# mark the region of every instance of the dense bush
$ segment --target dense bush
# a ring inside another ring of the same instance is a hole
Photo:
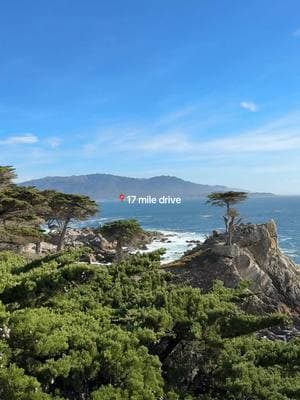
[[[26,264],[22,258],[8,252],[0,254],[0,357],[0,398],[4,400],[75,399],[110,400],[155,400],[198,399],[279,400],[300,398],[300,341],[282,343],[256,339],[253,333],[259,329],[279,324],[284,320],[280,314],[258,317],[241,312],[238,305],[244,294],[244,288],[233,290],[225,288],[217,282],[212,292],[204,295],[197,289],[171,284],[169,275],[160,270],[159,253],[137,255],[111,266],[88,265],[77,261],[84,250],[77,249],[72,252],[63,252]]]

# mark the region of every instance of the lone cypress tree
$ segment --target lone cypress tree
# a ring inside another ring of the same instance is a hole
[[[228,244],[231,245],[232,243],[232,235],[235,223],[236,223],[236,219],[239,215],[237,211],[231,206],[246,200],[248,196],[247,192],[237,191],[229,191],[227,192],[214,192],[208,195],[207,203],[214,206],[226,207],[226,212],[223,217],[225,224],[225,230],[228,235]]]

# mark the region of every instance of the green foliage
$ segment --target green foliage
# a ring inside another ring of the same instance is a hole
[[[43,233],[40,227],[42,220],[42,212],[46,201],[42,194],[37,189],[30,187],[25,188],[15,185],[12,181],[16,176],[14,168],[4,166],[0,166],[0,240],[1,244],[12,245],[21,245],[30,242],[39,242],[43,237]]]
[[[117,241],[116,256],[116,260],[119,261],[122,259],[122,246],[130,244],[131,240],[139,235],[143,233],[143,231],[139,223],[134,219],[130,219],[128,220],[119,220],[113,221],[103,225],[102,227],[98,228],[98,232],[102,234],[104,237],[110,241]]]
[[[129,241],[135,236],[140,233],[142,233],[142,229],[139,223],[134,219],[127,220],[119,220],[113,221],[103,225],[102,227],[97,230],[110,241],[118,240],[122,240],[123,244]]]
[[[26,264],[23,259],[8,252],[0,253],[1,283],[0,301],[0,398],[6,400],[64,399],[119,400],[241,400],[298,399],[300,379],[300,340],[287,343],[257,340],[254,334],[258,329],[270,327],[285,322],[285,318],[280,315],[253,316],[245,313],[237,306],[247,294],[247,287],[243,285],[237,289],[227,289],[218,281],[210,293],[202,294],[198,289],[170,283],[169,275],[160,270],[160,252],[134,256],[109,266],[91,265],[78,262],[85,249],[76,249],[58,253]]]
[[[98,206],[96,202],[92,200],[87,196],[82,195],[61,193],[53,190],[47,190],[42,193],[46,199],[48,208],[45,211],[44,217],[50,229],[55,230],[58,235],[58,250],[61,250],[63,246],[63,241],[68,227],[71,222],[82,221],[95,214],[98,210]]]
[[[22,256],[9,251],[2,251],[4,252],[0,252],[0,277],[1,275],[0,284],[0,294],[5,288],[10,286],[10,282],[14,281],[12,273],[17,272],[18,268],[24,266],[25,261],[23,257]]]
[[[41,216],[41,211],[44,198],[36,189],[19,187],[15,185],[12,185],[0,191],[0,243],[17,244],[23,244],[27,242],[33,242],[37,241],[43,237],[43,234],[40,225],[42,221]]]
[[[300,399],[300,341],[298,340],[284,344],[280,342],[264,341],[258,341],[251,338],[242,339],[237,338],[226,343],[219,362],[218,370],[216,374],[219,380],[224,379],[224,384],[222,388],[226,394],[225,400],[233,398],[240,400],[251,397],[250,398],[255,400],[284,399]]]
[[[224,207],[225,206],[226,206],[228,210],[230,206],[246,200],[248,196],[247,192],[235,191],[229,191],[225,192],[214,192],[210,194],[206,197],[208,197],[207,203],[216,206]]]
[[[16,178],[17,176],[15,172],[15,168],[14,168],[11,166],[0,166],[0,190],[12,184],[12,180]]]
[[[49,400],[54,397],[52,397],[42,392],[41,387],[38,381],[34,377],[26,375],[23,369],[18,367],[14,363],[9,366],[4,368],[0,368],[0,398],[3,400]]]
[[[239,213],[231,206],[246,200],[248,197],[248,193],[239,191],[228,191],[226,192],[213,192],[206,197],[208,198],[207,203],[214,206],[226,207],[226,213],[223,217],[224,220],[226,233],[228,233],[227,244],[232,245],[232,240],[234,225],[238,223],[242,219],[236,220],[239,216]]]

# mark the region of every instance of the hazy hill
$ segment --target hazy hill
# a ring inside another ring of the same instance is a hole
[[[53,189],[68,193],[78,193],[87,195],[96,200],[108,200],[117,199],[120,193],[127,195],[135,195],[139,196],[150,195],[158,197],[163,195],[178,196],[186,199],[191,198],[203,197],[214,191],[225,191],[229,189],[226,186],[197,184],[171,176],[160,176],[149,178],[133,178],[118,176],[107,174],[91,174],[86,175],[63,177],[47,177],[28,181],[20,184],[24,186],[35,186],[40,189]]]

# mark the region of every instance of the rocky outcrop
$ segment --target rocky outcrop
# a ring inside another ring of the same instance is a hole
[[[78,247],[82,246],[87,247],[91,249],[90,262],[110,262],[114,260],[115,254],[115,248],[114,244],[105,239],[102,235],[91,228],[86,227],[81,229],[77,228],[72,228],[68,229],[66,236],[64,240],[64,247],[67,248]]]
[[[92,249],[89,258],[82,260],[93,263],[107,263],[111,262],[115,259],[117,243],[109,241],[105,238],[96,230],[92,228],[87,227],[83,228],[68,228],[64,241],[64,247],[65,249],[83,246]],[[149,244],[154,240],[163,238],[163,234],[153,231],[146,231],[142,230],[138,234],[131,238],[124,251],[124,253],[130,253],[139,249],[146,249],[148,244]],[[39,243],[39,254],[49,254],[57,251],[57,235],[51,235],[48,242],[43,242]],[[33,243],[29,243],[23,247],[21,252],[30,257],[36,255],[37,251],[37,245]]]
[[[91,228],[85,228],[81,229],[73,228],[68,228],[64,241],[64,248],[69,248],[85,246],[91,248],[91,254],[90,259],[85,261],[106,262],[112,261],[115,255],[115,248],[114,244],[107,241],[103,236],[96,232]],[[57,252],[57,239],[55,235],[49,237],[49,241],[39,243],[38,253],[42,255]],[[28,256],[37,254],[37,244],[30,243],[22,247],[22,253]]]
[[[250,289],[254,294],[245,306],[248,312],[261,310],[270,311],[279,311],[294,315],[300,315],[300,268],[290,259],[282,253],[278,245],[276,223],[272,220],[264,224],[243,224],[236,227],[233,237],[233,246],[226,245],[225,235],[215,232],[203,243],[188,252],[178,261],[168,265],[167,269],[174,274],[174,279],[183,281],[206,292],[210,290],[215,280],[222,280],[227,287],[236,287],[240,282],[245,280],[250,282]]]

